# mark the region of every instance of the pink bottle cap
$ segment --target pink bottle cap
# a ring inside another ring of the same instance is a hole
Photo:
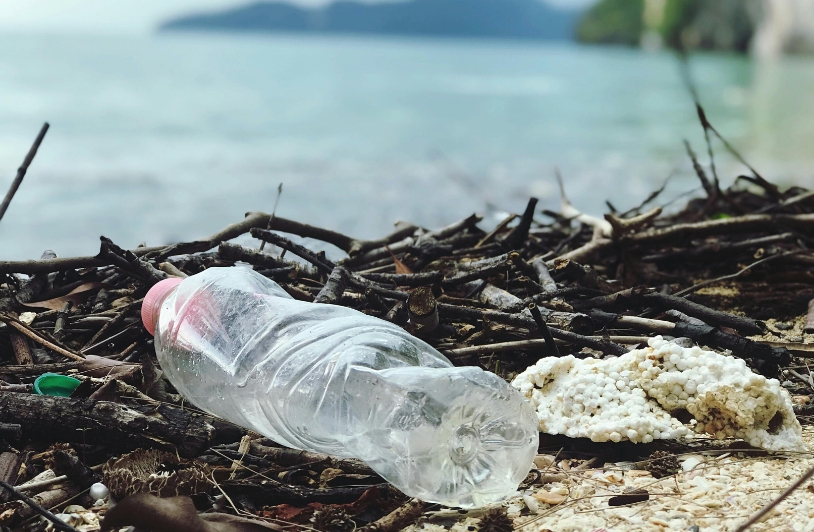
[[[147,293],[143,301],[141,309],[141,314],[143,325],[150,334],[154,335],[159,312],[159,305],[167,294],[181,283],[184,279],[177,277],[172,277],[158,282]]]

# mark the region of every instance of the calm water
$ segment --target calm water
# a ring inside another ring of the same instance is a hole
[[[435,227],[476,212],[521,211],[529,195],[539,196],[543,207],[559,207],[552,169],[560,167],[573,203],[587,211],[602,214],[606,198],[622,209],[634,205],[673,172],[666,199],[697,187],[681,145],[685,137],[703,152],[701,132],[671,56],[619,49],[480,41],[178,35],[143,37],[39,37],[0,35],[0,189],[5,190],[43,121],[50,121],[52,129],[0,227],[0,259],[36,258],[47,248],[63,256],[97,253],[101,233],[126,247],[204,237],[254,210],[271,210],[279,182],[285,183],[277,214],[364,237],[381,236],[399,218]],[[790,57],[777,64],[756,64],[743,57],[706,55],[692,61],[709,117],[767,176],[781,182],[814,185],[814,59]],[[742,169],[721,152],[725,184]]]

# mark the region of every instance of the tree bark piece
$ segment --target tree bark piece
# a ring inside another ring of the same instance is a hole
[[[617,292],[580,301],[573,301],[572,306],[576,309],[594,309],[623,308],[627,308],[638,298],[645,294],[652,293],[654,289],[642,286],[631,287]]]
[[[1,480],[13,486],[17,481],[20,467],[23,462],[22,458],[19,454],[11,452],[0,453],[0,480]],[[0,490],[0,504],[8,500],[10,493],[6,490]]]
[[[34,434],[52,441],[69,441],[91,444],[108,444],[120,449],[134,449],[138,447],[177,450],[181,456],[194,457],[214,443],[219,443],[219,436],[232,438],[234,435],[215,427],[207,417],[193,415],[175,406],[161,404],[145,413],[122,404],[100,401],[0,392],[0,422],[20,424],[26,434]]]
[[[765,325],[760,321],[715,310],[682,297],[655,292],[653,289],[641,286],[637,286],[606,295],[574,302],[573,306],[577,309],[628,309],[641,300],[648,305],[661,309],[677,310],[710,324],[727,326],[745,334],[762,334],[765,330]]]
[[[524,317],[533,318],[527,309],[527,303],[508,292],[490,284],[486,284],[477,297],[480,302],[507,312],[513,313],[522,311]],[[595,331],[591,320],[586,314],[555,311],[542,307],[538,309],[547,323],[555,325],[556,327],[580,334],[591,334]],[[536,330],[534,325],[530,325],[531,330]],[[474,283],[467,288],[475,287]]]
[[[808,309],[805,323],[804,328],[804,332],[809,334],[814,333],[814,298],[808,302]]]
[[[10,329],[9,333],[9,337],[17,364],[22,365],[32,366],[34,362],[28,342],[27,337],[16,331]]]

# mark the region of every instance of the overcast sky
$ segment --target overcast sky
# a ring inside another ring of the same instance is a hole
[[[225,8],[232,6],[250,3],[251,0],[0,0],[0,31],[6,32],[85,33],[147,33],[154,29],[159,22],[175,15],[198,11]],[[594,0],[545,0],[552,4],[572,6],[582,6],[589,4]],[[322,5],[327,0],[296,0],[299,4],[310,5]]]

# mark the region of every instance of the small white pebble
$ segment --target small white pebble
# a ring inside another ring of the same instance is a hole
[[[90,487],[89,494],[93,501],[106,498],[109,494],[109,489],[104,484],[100,483],[95,483]]]

